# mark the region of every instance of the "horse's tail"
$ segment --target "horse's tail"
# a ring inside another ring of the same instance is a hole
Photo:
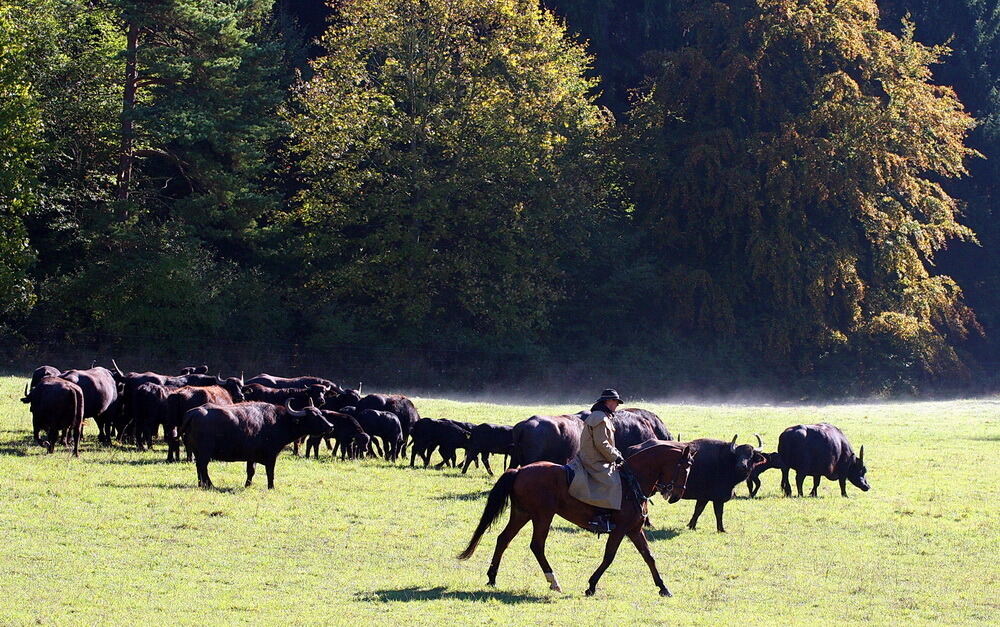
[[[466,549],[458,555],[458,559],[465,560],[471,557],[478,545],[483,534],[491,527],[507,508],[510,498],[510,494],[519,469],[511,468],[503,473],[490,492],[481,519]]]

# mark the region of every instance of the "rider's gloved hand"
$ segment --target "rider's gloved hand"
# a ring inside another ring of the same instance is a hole
[[[619,455],[618,454],[613,462],[615,466],[620,467],[625,463],[625,461],[623,457]]]

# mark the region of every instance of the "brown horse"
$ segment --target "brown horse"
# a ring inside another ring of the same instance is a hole
[[[501,558],[508,545],[529,520],[533,523],[533,531],[530,546],[552,590],[562,590],[545,556],[545,542],[555,513],[586,530],[597,513],[597,508],[569,496],[566,468],[562,466],[547,462],[537,462],[522,467],[507,469],[490,491],[484,511],[468,547],[457,558],[464,560],[472,556],[482,536],[496,521],[511,502],[510,520],[498,537],[491,564],[488,570],[488,585],[494,586]],[[671,504],[682,498],[694,453],[686,446],[676,442],[651,440],[627,449],[626,466],[634,473],[643,496],[648,497],[659,491]],[[662,596],[672,596],[660,577],[643,529],[646,512],[646,502],[639,502],[624,485],[622,509],[614,512],[611,519],[615,526],[608,538],[602,563],[589,579],[588,596],[593,595],[600,578],[613,561],[622,540],[627,535],[644,559]]]

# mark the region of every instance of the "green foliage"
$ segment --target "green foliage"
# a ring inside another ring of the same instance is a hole
[[[364,311],[368,324],[410,341],[447,329],[449,340],[467,344],[484,339],[522,342],[547,324],[551,308],[563,295],[560,266],[597,222],[601,199],[596,143],[611,123],[609,116],[593,104],[594,80],[583,77],[590,61],[581,47],[565,41],[563,30],[551,15],[528,2],[364,0],[347,4],[322,41],[328,53],[314,62],[315,76],[303,86],[292,119],[306,184],[299,209],[287,216],[303,230],[298,246],[309,273],[308,284],[340,306]]]
[[[921,331],[893,334],[897,340],[935,344],[937,350],[912,349],[920,369],[945,376],[962,369],[950,346],[978,326],[953,280],[930,272],[933,256],[953,239],[973,239],[972,231],[957,222],[957,205],[936,180],[965,174],[964,160],[976,153],[962,143],[973,123],[949,88],[932,84],[929,69],[947,50],[915,43],[910,27],[899,37],[877,27],[877,9],[872,1],[763,0],[725,5],[692,3],[684,16],[686,46],[662,55],[658,76],[633,113],[633,127],[625,149],[636,155],[630,173],[637,226],[646,230],[662,268],[658,288],[670,298],[663,314],[673,328],[701,334],[742,335],[764,360],[808,373],[824,346],[835,337],[860,338],[877,321],[904,319]]]
[[[0,380],[0,471],[3,479],[0,525],[8,532],[0,549],[0,613],[5,623],[270,624],[440,624],[569,625],[615,623],[689,625],[760,624],[763,616],[777,624],[993,624],[996,612],[994,551],[1000,514],[993,478],[1000,472],[996,449],[1000,434],[993,401],[920,404],[813,407],[753,407],[646,404],[686,438],[762,434],[769,452],[785,426],[825,420],[841,426],[856,447],[864,443],[871,491],[841,498],[837,484],[822,480],[818,498],[780,498],[778,470],[764,472],[758,499],[747,499],[742,484],[725,509],[727,534],[715,533],[710,507],[694,532],[684,527],[695,505],[685,500],[671,506],[657,496],[651,507],[651,545],[660,571],[674,598],[658,598],[646,565],[628,541],[623,543],[593,598],[583,596],[586,581],[601,560],[606,541],[556,518],[546,544],[546,554],[566,593],[551,592],[529,547],[530,525],[525,527],[504,555],[495,590],[487,587],[485,574],[500,525],[489,532],[469,562],[456,561],[481,514],[485,497],[495,480],[474,465],[465,476],[457,470],[413,470],[380,461],[340,462],[324,451],[318,462],[283,453],[276,464],[276,489],[267,491],[260,467],[252,487],[243,489],[245,464],[213,462],[208,468],[219,490],[197,490],[194,464],[165,464],[163,443],[152,452],[99,446],[91,423],[78,460],[60,448],[51,456],[30,443],[30,416],[17,398],[26,380],[12,377]],[[509,424],[535,413],[575,412],[585,405],[509,405],[416,399],[421,413],[442,418]],[[85,594],[51,594],[80,588],[85,576]],[[494,455],[490,463],[497,472],[502,457]]]
[[[0,4],[0,324],[22,315],[33,305],[34,295],[26,274],[33,259],[33,252],[29,245],[23,219],[36,202],[36,157],[41,126],[36,95],[33,91],[29,75],[30,57],[24,45],[24,25],[19,22],[19,12],[10,6]]]

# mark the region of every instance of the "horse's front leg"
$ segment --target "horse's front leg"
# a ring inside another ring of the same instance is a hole
[[[532,518],[533,532],[530,547],[540,566],[546,579],[550,585],[550,589],[559,592],[563,591],[560,586],[545,555],[545,544],[552,520],[554,514],[550,514]]]
[[[589,586],[585,592],[586,596],[593,596],[596,590],[596,585],[603,574],[613,561],[615,557],[620,544],[624,537],[624,531],[622,531],[622,525],[620,522],[609,535],[606,546],[603,561],[588,580]]]
[[[673,595],[665,585],[658,571],[654,557],[651,552],[643,529],[640,527],[628,533],[630,539],[650,569],[654,582],[657,586],[661,596],[669,597]]]

